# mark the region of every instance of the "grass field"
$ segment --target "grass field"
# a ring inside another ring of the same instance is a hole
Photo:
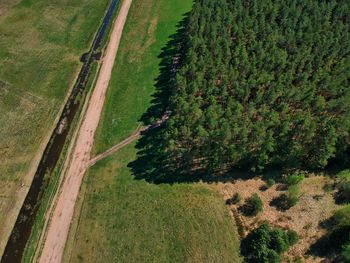
[[[114,155],[96,164],[86,175],[79,198],[64,257],[64,262],[240,262],[238,234],[234,222],[230,216],[221,195],[205,184],[193,184],[157,185],[134,179],[127,165],[137,157],[134,145],[130,145]],[[177,24],[190,9],[192,4],[191,0],[134,0],[126,26],[114,70],[101,123],[95,141],[95,153],[100,152],[129,136],[137,126],[140,118],[149,106],[154,90],[155,80],[159,74],[159,55],[169,39],[169,36],[175,33]]]
[[[126,164],[135,158],[135,151],[132,144],[117,154],[101,162],[89,171],[85,182],[86,186],[82,210],[79,218],[77,231],[71,234],[75,238],[66,252],[70,254],[70,261],[64,259],[64,262],[185,262],[239,262],[238,251],[239,245],[238,236],[233,221],[229,215],[222,198],[218,193],[211,190],[204,184],[155,185],[133,179]]]
[[[14,221],[35,171],[35,167],[45,146],[45,142],[50,134],[59,111],[63,104],[68,91],[71,87],[79,70],[79,56],[88,49],[108,4],[110,0],[40,0],[32,1],[28,0],[16,1],[0,0],[0,154],[1,158],[0,169],[1,180],[0,185],[1,192],[0,205],[0,224],[1,248],[6,242],[6,238]]]

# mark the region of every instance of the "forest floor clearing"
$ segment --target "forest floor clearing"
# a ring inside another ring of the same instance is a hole
[[[60,262],[61,260],[71,221],[74,211],[75,204],[84,174],[87,168],[96,129],[98,125],[102,110],[106,93],[111,75],[112,70],[129,9],[133,0],[124,0],[115,23],[105,55],[103,59],[102,65],[97,82],[89,102],[87,110],[78,134],[76,144],[72,156],[71,162],[68,169],[62,186],[54,209],[41,256],[39,261],[44,263],[55,262]]]
[[[320,224],[331,217],[341,206],[335,204],[333,197],[334,191],[326,191],[323,189],[325,185],[330,185],[334,183],[332,179],[322,176],[310,176],[303,181],[300,185],[301,196],[297,204],[284,212],[278,210],[274,207],[269,205],[271,201],[285,191],[280,190],[282,185],[277,184],[265,190],[266,183],[260,179],[239,180],[228,183],[219,183],[215,186],[224,196],[225,200],[230,199],[236,192],[242,197],[240,203],[233,205],[229,205],[232,213],[243,235],[260,225],[261,222],[266,221],[275,226],[296,231],[299,235],[300,239],[298,243],[289,250],[288,255],[293,258],[303,257],[304,262],[322,262],[322,258],[307,255],[310,246],[326,233],[326,229],[322,228]],[[248,217],[239,212],[239,208],[243,203],[250,196],[256,192],[264,203],[264,210],[255,217]]]

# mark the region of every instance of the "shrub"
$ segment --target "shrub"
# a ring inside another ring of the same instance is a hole
[[[271,179],[268,179],[266,183],[267,187],[271,187],[276,184],[276,181],[275,180],[270,178]]]
[[[226,200],[226,204],[230,205],[239,203],[241,201],[241,197],[239,193],[235,193],[230,199]]]
[[[350,205],[348,205],[344,207],[336,212],[333,217],[334,225],[335,226],[341,226],[350,225]]]
[[[336,226],[331,229],[328,239],[329,239],[329,248],[334,247],[334,249],[339,251],[340,248],[350,242],[350,225],[348,222],[348,224]]]
[[[268,223],[263,223],[260,227],[250,233],[246,238],[242,240],[241,246],[241,250],[242,254],[245,258],[245,262],[252,263],[268,263],[272,262],[276,263],[281,261],[281,256],[284,252],[288,250],[290,246],[294,244],[297,240],[297,234],[293,231],[285,231],[279,228],[275,228],[271,227]]]
[[[326,184],[323,186],[323,190],[328,193],[329,192],[333,191],[334,189],[334,185],[330,184]]]
[[[284,178],[284,182],[288,187],[296,185],[302,182],[305,178],[305,174],[303,173],[296,173],[294,174],[288,175]]]
[[[287,194],[285,193],[283,193],[279,196],[273,199],[270,203],[270,205],[275,207],[279,210],[281,211],[285,211],[289,209],[298,203],[299,199],[299,195],[296,195],[296,193],[292,191],[293,192],[289,192],[288,190]]]
[[[289,245],[292,246],[296,244],[299,240],[299,237],[297,233],[293,230],[288,230],[287,233],[287,237]]]
[[[254,193],[251,197],[247,199],[244,205],[242,206],[241,211],[247,216],[256,216],[258,213],[263,211],[263,203],[258,194]]]
[[[345,262],[350,262],[350,209],[350,205],[348,205],[343,208],[337,211],[330,220],[332,224],[330,227],[329,231],[324,248],[331,253],[339,253]]]
[[[350,262],[350,242],[348,243],[342,247],[342,250],[341,255],[345,262]]]
[[[331,256],[337,256],[338,262],[350,262],[350,204],[337,211],[327,223],[328,234],[322,238],[312,245],[311,250],[315,253],[324,257]]]
[[[304,179],[304,175],[302,174],[295,174],[287,177],[286,176],[285,182],[288,187],[286,193],[283,193],[279,196],[273,199],[270,203],[271,206],[275,206],[278,210],[283,211],[285,211],[289,209],[298,203],[300,196],[300,191],[299,186],[298,184]]]
[[[337,175],[338,180],[337,187],[338,191],[336,194],[336,199],[337,203],[350,203],[350,170],[346,170],[341,172]]]

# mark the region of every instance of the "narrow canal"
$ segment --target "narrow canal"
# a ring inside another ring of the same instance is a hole
[[[83,64],[78,77],[56,127],[44,152],[31,186],[21,209],[10,237],[8,241],[2,258],[0,263],[20,263],[27,243],[30,237],[35,218],[40,207],[41,203],[41,199],[46,189],[47,183],[44,176],[53,171],[59,159],[67,139],[73,121],[83,102],[76,98],[85,91],[91,71],[91,67],[94,61],[99,59],[100,55],[98,52],[105,37],[106,37],[109,26],[113,20],[113,15],[118,7],[119,0],[111,0],[111,2],[100,27],[91,46],[90,50],[81,57]]]

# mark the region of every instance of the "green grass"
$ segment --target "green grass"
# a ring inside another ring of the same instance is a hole
[[[211,262],[240,262],[238,250],[239,246],[238,234],[221,196],[204,184],[155,185],[133,179],[126,164],[135,158],[135,150],[132,144],[115,155],[99,163],[88,174],[84,183],[86,184],[85,197],[77,231],[71,234],[74,238],[73,246],[69,249],[71,254],[70,262],[119,262]]]
[[[209,186],[204,184],[193,184],[157,185],[134,179],[127,165],[137,157],[134,145],[130,145],[114,155],[96,164],[87,174],[83,184],[65,252],[64,262],[240,262],[239,253],[239,240],[236,227],[233,220],[230,216],[221,196]],[[155,80],[159,74],[159,55],[168,42],[170,36],[176,32],[176,25],[190,9],[192,4],[192,0],[134,0],[123,36],[113,72],[113,76],[109,89],[101,122],[95,140],[95,152],[100,152],[129,136],[138,125],[140,118],[149,106],[154,90]]]
[[[99,153],[129,136],[138,125],[139,119],[149,106],[154,89],[155,80],[159,74],[160,53],[162,48],[165,47],[170,35],[175,33],[177,23],[181,21],[184,14],[190,10],[192,5],[192,0],[181,1],[177,0],[166,4],[162,3],[157,3],[152,0],[145,0],[144,2],[136,1],[132,4],[131,11],[133,18],[128,20],[123,34],[121,46],[114,67],[110,87],[107,93],[104,111],[95,139],[94,153]]]
[[[1,158],[0,169],[1,180],[0,185],[1,192],[0,207],[0,236],[7,236],[24,196],[23,183],[29,186],[31,178],[27,176],[35,158],[43,151],[45,141],[54,125],[54,121],[63,103],[68,91],[74,82],[80,67],[79,59],[81,54],[88,49],[110,0],[31,0],[13,1],[3,0],[0,5],[0,125],[0,154]],[[2,245],[6,238],[2,238]]]

